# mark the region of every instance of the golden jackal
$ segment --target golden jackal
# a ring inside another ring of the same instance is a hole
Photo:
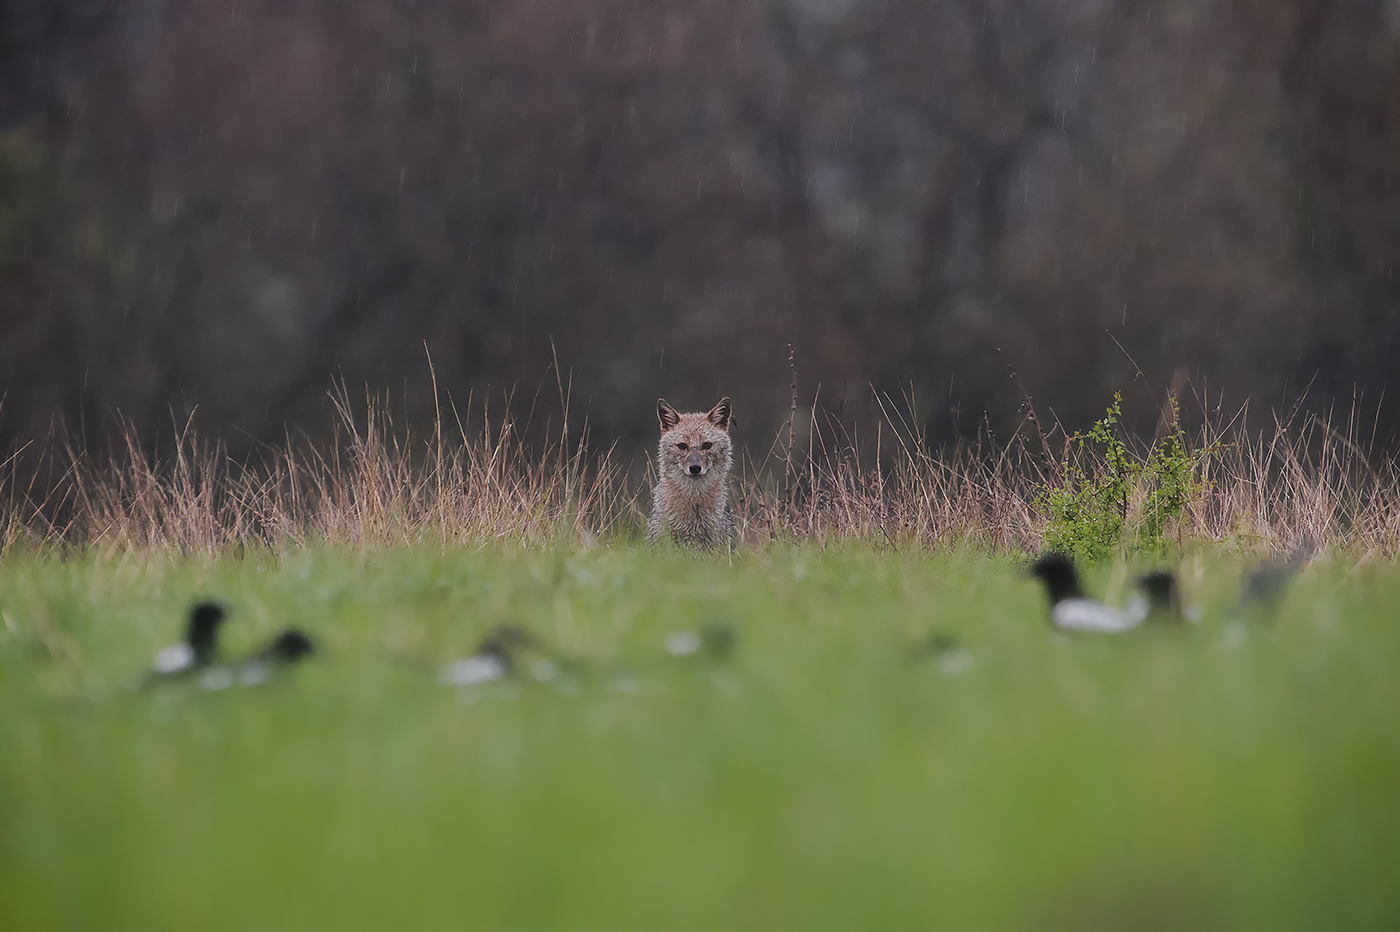
[[[724,397],[707,413],[679,413],[662,398],[656,403],[661,432],[658,455],[659,482],[653,490],[653,507],[647,526],[647,539],[655,546],[666,535],[677,544],[690,548],[715,549],[733,543],[735,529],[728,502],[729,476],[732,459],[731,439],[728,432],[731,415],[730,398]]]

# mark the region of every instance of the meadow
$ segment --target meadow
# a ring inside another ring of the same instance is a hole
[[[971,554],[907,555],[868,548],[779,547],[708,562],[616,545],[587,552],[329,550],[214,560],[8,557],[0,568],[0,926],[7,929],[604,928],[1352,929],[1393,927],[1400,918],[1400,728],[1399,573],[1392,567],[1311,566],[1294,584],[1276,615],[1232,623],[1240,565],[1188,558],[1185,587],[1204,620],[1101,639],[1052,632],[1041,594],[1013,561]],[[234,654],[292,622],[315,634],[323,652],[281,680],[253,690],[129,689],[155,649],[177,637],[187,604],[210,595],[231,606],[225,641]],[[557,679],[442,686],[437,671],[504,619],[524,626],[579,664]],[[719,621],[739,632],[730,658],[669,656],[666,634]]]
[[[1089,452],[1036,459],[1028,447],[933,454],[889,422],[894,461],[867,466],[837,450],[744,463],[734,487],[742,541],[734,553],[700,558],[646,548],[636,537],[646,493],[563,429],[556,443],[530,452],[509,425],[485,426],[470,439],[395,440],[388,426],[347,417],[344,442],[329,452],[289,445],[253,469],[189,440],[164,462],[130,448],[102,462],[70,450],[55,482],[26,484],[13,457],[0,477],[0,929],[673,929],[1374,929],[1400,924],[1400,623],[1400,517],[1394,472],[1354,457],[1355,444],[1330,429],[1191,443],[1189,497],[1146,547],[1149,469],[1122,484],[1123,546],[1088,571],[1090,590],[1118,595],[1133,569],[1171,565],[1200,621],[1154,624],[1121,636],[1072,636],[1050,628],[1044,596],[1023,569],[1054,528],[1044,510],[1046,482],[1102,473]],[[264,686],[208,691],[191,682],[133,689],[157,649],[179,638],[189,605],[207,597],[228,605],[224,652],[238,657],[288,624],[306,629],[320,646],[316,656]],[[502,622],[518,625],[549,646],[557,674],[450,687],[440,674]],[[1241,580],[1251,567],[1304,546],[1310,557],[1274,609],[1240,606]],[[667,636],[712,624],[736,634],[729,655],[672,656]]]

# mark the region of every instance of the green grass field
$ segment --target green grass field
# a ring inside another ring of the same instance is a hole
[[[1203,623],[1107,637],[1071,637],[1049,630],[1040,591],[1007,559],[788,548],[707,562],[613,545],[589,553],[393,550],[367,554],[324,551],[199,563],[135,556],[69,560],[10,554],[0,569],[0,930],[608,929],[666,930],[797,929],[1375,929],[1400,927],[1400,568],[1312,566],[1295,583],[1277,617],[1231,637],[1226,620],[1242,566],[1210,556],[1187,579]],[[236,656],[289,623],[308,628],[324,651],[286,679],[258,689],[129,691],[157,648],[178,638],[187,605],[201,595],[224,599],[232,610],[223,643]],[[437,672],[500,621],[513,620],[582,661],[578,675],[465,689],[440,686]],[[732,623],[740,637],[728,662],[668,656],[665,635],[712,621]],[[962,666],[923,648],[934,632],[956,637],[972,661]]]

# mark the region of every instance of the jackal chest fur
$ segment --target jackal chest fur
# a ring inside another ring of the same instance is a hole
[[[663,399],[658,399],[657,414],[661,429],[657,461],[659,480],[653,491],[653,505],[647,528],[648,541],[654,545],[667,538],[684,547],[710,549],[726,546],[734,538],[734,526],[728,500],[732,450],[729,428],[731,409],[727,396],[707,413],[679,413]]]

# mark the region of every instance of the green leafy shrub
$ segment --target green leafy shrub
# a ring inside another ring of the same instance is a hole
[[[1116,393],[1105,414],[1088,432],[1068,437],[1058,483],[1043,486],[1037,504],[1049,518],[1044,535],[1046,547],[1091,563],[1113,556],[1120,548],[1139,553],[1160,553],[1166,550],[1170,530],[1189,504],[1201,493],[1200,466],[1213,447],[1194,454],[1188,449],[1175,396],[1169,396],[1170,421],[1167,432],[1141,456],[1135,456],[1117,430],[1121,417],[1121,393]]]

